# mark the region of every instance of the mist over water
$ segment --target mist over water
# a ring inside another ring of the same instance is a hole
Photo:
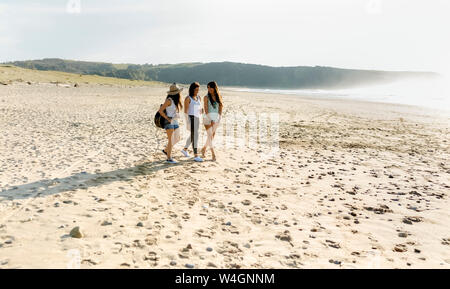
[[[419,78],[397,81],[386,84],[365,86],[361,87],[345,89],[304,89],[294,90],[272,89],[260,89],[236,88],[235,90],[267,93],[288,94],[294,95],[333,98],[342,98],[378,102],[411,105],[439,110],[450,113],[450,80],[448,76],[443,76],[434,78]]]

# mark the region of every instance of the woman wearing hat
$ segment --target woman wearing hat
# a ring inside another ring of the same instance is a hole
[[[168,143],[166,147],[162,152],[167,155],[167,163],[173,164],[177,163],[171,156],[173,146],[180,140],[179,127],[178,121],[179,117],[179,112],[182,107],[181,101],[181,97],[180,93],[183,89],[178,87],[174,82],[170,87],[170,89],[167,93],[168,95],[165,102],[160,108],[159,112],[163,118],[167,119],[166,120],[164,128],[166,131],[168,139]]]

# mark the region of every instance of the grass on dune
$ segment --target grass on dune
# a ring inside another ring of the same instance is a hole
[[[69,73],[54,71],[41,71],[21,68],[10,65],[0,65],[0,83],[7,84],[14,82],[51,83],[80,84],[78,85],[87,84],[98,84],[132,86],[159,86],[164,83],[150,81],[132,80],[108,77],[104,77],[95,75],[84,75]]]

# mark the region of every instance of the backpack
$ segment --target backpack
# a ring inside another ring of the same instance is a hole
[[[160,115],[159,110],[158,110],[156,114],[155,115],[154,120],[156,127],[160,128],[164,128],[165,124],[166,121],[167,123],[167,120]],[[164,110],[164,113],[166,113],[166,110]],[[162,105],[161,103],[160,108]]]

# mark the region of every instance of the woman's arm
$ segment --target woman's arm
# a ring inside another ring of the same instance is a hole
[[[190,98],[188,95],[185,99],[184,104],[184,112],[187,116],[189,107],[190,102]]]
[[[160,115],[170,122],[171,121],[169,117],[164,113],[164,111],[170,104],[171,106],[171,100],[168,98],[167,98],[163,105],[160,107],[159,111]]]
[[[200,114],[203,114],[204,110],[204,107],[200,106]],[[198,96],[200,100],[200,102],[203,100],[200,96]]]
[[[208,96],[205,96],[204,99],[204,113],[207,114],[208,114]]]
[[[221,102],[219,105],[219,110],[218,111],[220,116],[222,116],[223,106],[223,105]]]

